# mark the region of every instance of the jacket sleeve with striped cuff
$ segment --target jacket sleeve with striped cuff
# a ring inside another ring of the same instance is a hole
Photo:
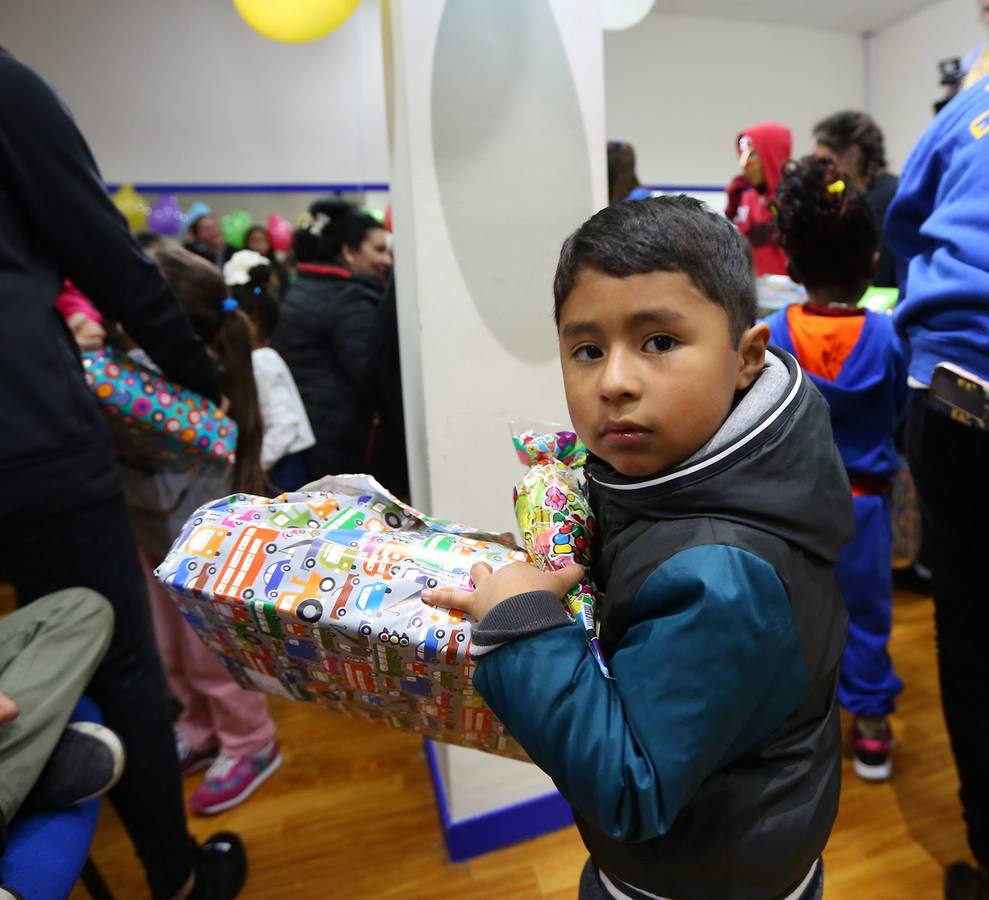
[[[593,825],[618,840],[643,841],[666,833],[703,780],[772,733],[804,701],[808,688],[804,656],[784,586],[771,565],[748,551],[720,544],[683,549],[653,571],[635,596],[631,623],[609,662],[615,680],[603,678],[587,648],[582,630],[566,621],[558,599],[542,592],[508,599],[485,616],[474,639],[482,651],[473,680],[481,695],[538,765],[549,774],[564,797]]]

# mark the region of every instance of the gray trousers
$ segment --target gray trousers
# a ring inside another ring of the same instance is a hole
[[[68,718],[105,653],[112,633],[114,616],[110,605],[100,594],[85,588],[70,588],[43,597],[0,620],[0,692],[12,698],[20,708],[20,715],[10,723],[0,724],[0,816],[9,824],[36,781],[64,731]]]

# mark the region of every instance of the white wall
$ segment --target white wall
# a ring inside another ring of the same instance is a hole
[[[646,183],[705,185],[724,185],[734,175],[737,164],[734,149],[738,131],[758,122],[776,120],[792,128],[796,155],[809,151],[811,126],[819,119],[844,107],[862,108],[865,102],[864,54],[861,35],[855,33],[654,13],[631,30],[605,34],[606,121],[609,138],[629,141],[636,148],[639,178]]]
[[[932,103],[944,95],[944,89],[938,85],[939,78],[937,64],[940,60],[954,56],[962,57],[975,46],[986,39],[986,31],[979,21],[977,4],[972,0],[942,0],[892,25],[877,32],[877,119],[884,132],[891,171],[900,171],[910,151],[933,118]]]
[[[322,40],[302,45],[277,44],[260,36],[244,23],[229,0],[38,0],[6,3],[0,17],[0,40],[13,54],[46,76],[72,109],[108,181],[300,183],[388,182],[388,169],[378,0],[363,0],[355,14],[339,29]]]
[[[11,51],[46,75],[72,108],[109,181],[193,182],[383,182],[389,180],[378,0],[363,0],[354,16],[336,32],[310,45],[281,45],[262,38],[241,21],[229,0],[85,0],[37,0],[4,4],[1,40]],[[796,153],[808,148],[810,127],[818,118],[840,108],[865,104],[862,38],[854,33],[653,13],[631,31],[605,34],[607,135],[633,142],[639,155],[639,174],[647,183],[716,185],[725,183],[735,170],[734,139],[740,128],[774,118],[794,129]],[[971,0],[949,0],[940,6],[968,7]],[[230,197],[232,207],[246,204]]]

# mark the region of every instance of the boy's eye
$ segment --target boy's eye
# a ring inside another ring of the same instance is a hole
[[[575,348],[572,352],[572,358],[577,361],[588,361],[601,358],[604,355],[601,349],[594,345],[585,344]]]
[[[678,342],[673,338],[667,335],[655,335],[647,340],[643,348],[646,352],[653,353],[665,353],[674,349]]]

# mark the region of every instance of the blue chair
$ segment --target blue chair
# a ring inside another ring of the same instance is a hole
[[[27,900],[51,900],[68,897],[76,883],[81,879],[94,900],[112,900],[112,896],[106,887],[98,871],[89,858],[89,852],[98,817],[100,799],[96,798],[79,806],[66,810],[17,816],[11,824],[8,833],[6,850],[0,860],[0,884],[18,891]],[[89,721],[102,723],[102,716],[96,704],[87,697],[82,697],[69,721]]]

